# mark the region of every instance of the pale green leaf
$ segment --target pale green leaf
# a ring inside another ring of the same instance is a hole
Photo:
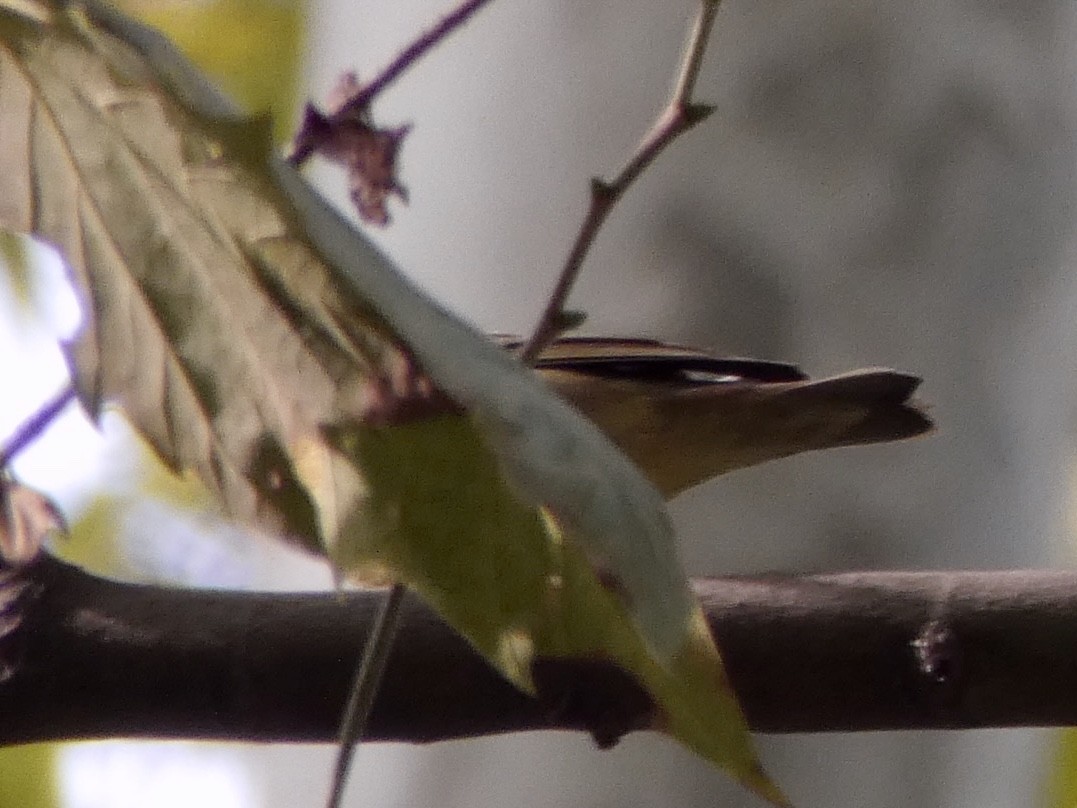
[[[0,135],[4,143],[0,225],[43,236],[64,254],[83,299],[87,323],[68,353],[81,399],[93,413],[105,401],[115,401],[173,468],[193,470],[236,518],[270,529],[330,557],[350,575],[376,570],[415,587],[508,676],[525,688],[535,656],[605,657],[635,674],[657,701],[656,724],[773,800],[782,799],[761,773],[715,648],[677,560],[672,532],[661,496],[611,442],[508,355],[428,300],[282,161],[270,159],[267,127],[243,120],[163,38],[98,4],[37,3],[43,23],[5,13],[0,0]],[[438,396],[423,400],[427,377],[455,403],[446,409]],[[600,584],[596,569],[615,583],[624,600]],[[406,415],[416,399],[429,410]]]

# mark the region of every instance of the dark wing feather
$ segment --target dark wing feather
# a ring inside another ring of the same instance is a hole
[[[539,370],[562,370],[613,380],[675,384],[694,386],[741,381],[770,383],[803,381],[808,377],[794,365],[772,361],[738,358],[716,357],[696,349],[659,342],[654,340],[592,337],[566,337],[558,340],[546,348],[534,364]],[[498,340],[507,350],[518,350],[522,343],[518,338],[499,336]]]

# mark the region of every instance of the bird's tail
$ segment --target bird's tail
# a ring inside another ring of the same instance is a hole
[[[682,424],[680,440],[691,440],[686,430],[694,432],[696,452],[692,456],[670,457],[651,475],[667,495],[673,495],[718,474],[807,451],[900,440],[927,433],[934,424],[913,396],[921,380],[915,376],[885,369],[859,370],[827,379],[772,383],[743,380],[726,385],[711,385],[679,391],[655,404],[664,414],[656,423]]]

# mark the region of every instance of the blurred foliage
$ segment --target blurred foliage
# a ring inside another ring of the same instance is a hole
[[[46,808],[60,805],[54,764],[57,747],[45,743],[0,748],[0,806],[15,808]]]
[[[52,547],[52,552],[61,559],[82,567],[94,574],[107,576],[116,574],[122,566],[116,541],[124,505],[122,498],[106,495],[95,498],[76,520],[71,524],[69,536]]]
[[[121,538],[123,517],[129,509],[132,498],[144,497],[168,504],[180,511],[204,511],[213,507],[213,500],[203,484],[190,474],[177,475],[168,468],[132,428],[131,433],[137,442],[138,466],[140,474],[136,493],[123,495],[103,494],[95,498],[71,525],[68,538],[55,544],[52,550],[59,558],[82,567],[93,574],[125,577],[130,571],[130,564],[124,557]]]
[[[1077,808],[1077,728],[1069,728],[1058,733],[1055,745],[1055,753],[1047,780],[1047,794],[1043,804],[1048,808]]]
[[[17,305],[16,311],[28,311],[31,305],[33,297],[32,270],[27,237],[0,229],[0,267],[6,283]]]
[[[273,116],[275,137],[281,142],[289,140],[294,130],[307,26],[306,3],[302,0],[117,0],[116,5],[167,34],[180,48],[248,110],[254,113],[270,112]]]

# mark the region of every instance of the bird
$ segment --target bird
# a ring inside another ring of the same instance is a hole
[[[869,368],[813,380],[794,365],[775,361],[720,357],[698,349],[648,339],[574,336],[556,339],[537,356],[533,369],[548,385],[606,433],[668,499],[726,472],[803,452],[907,439],[933,431],[934,425],[923,405],[912,397],[922,381],[917,376],[885,368]],[[506,350],[519,351],[522,340],[499,334],[495,338]]]

